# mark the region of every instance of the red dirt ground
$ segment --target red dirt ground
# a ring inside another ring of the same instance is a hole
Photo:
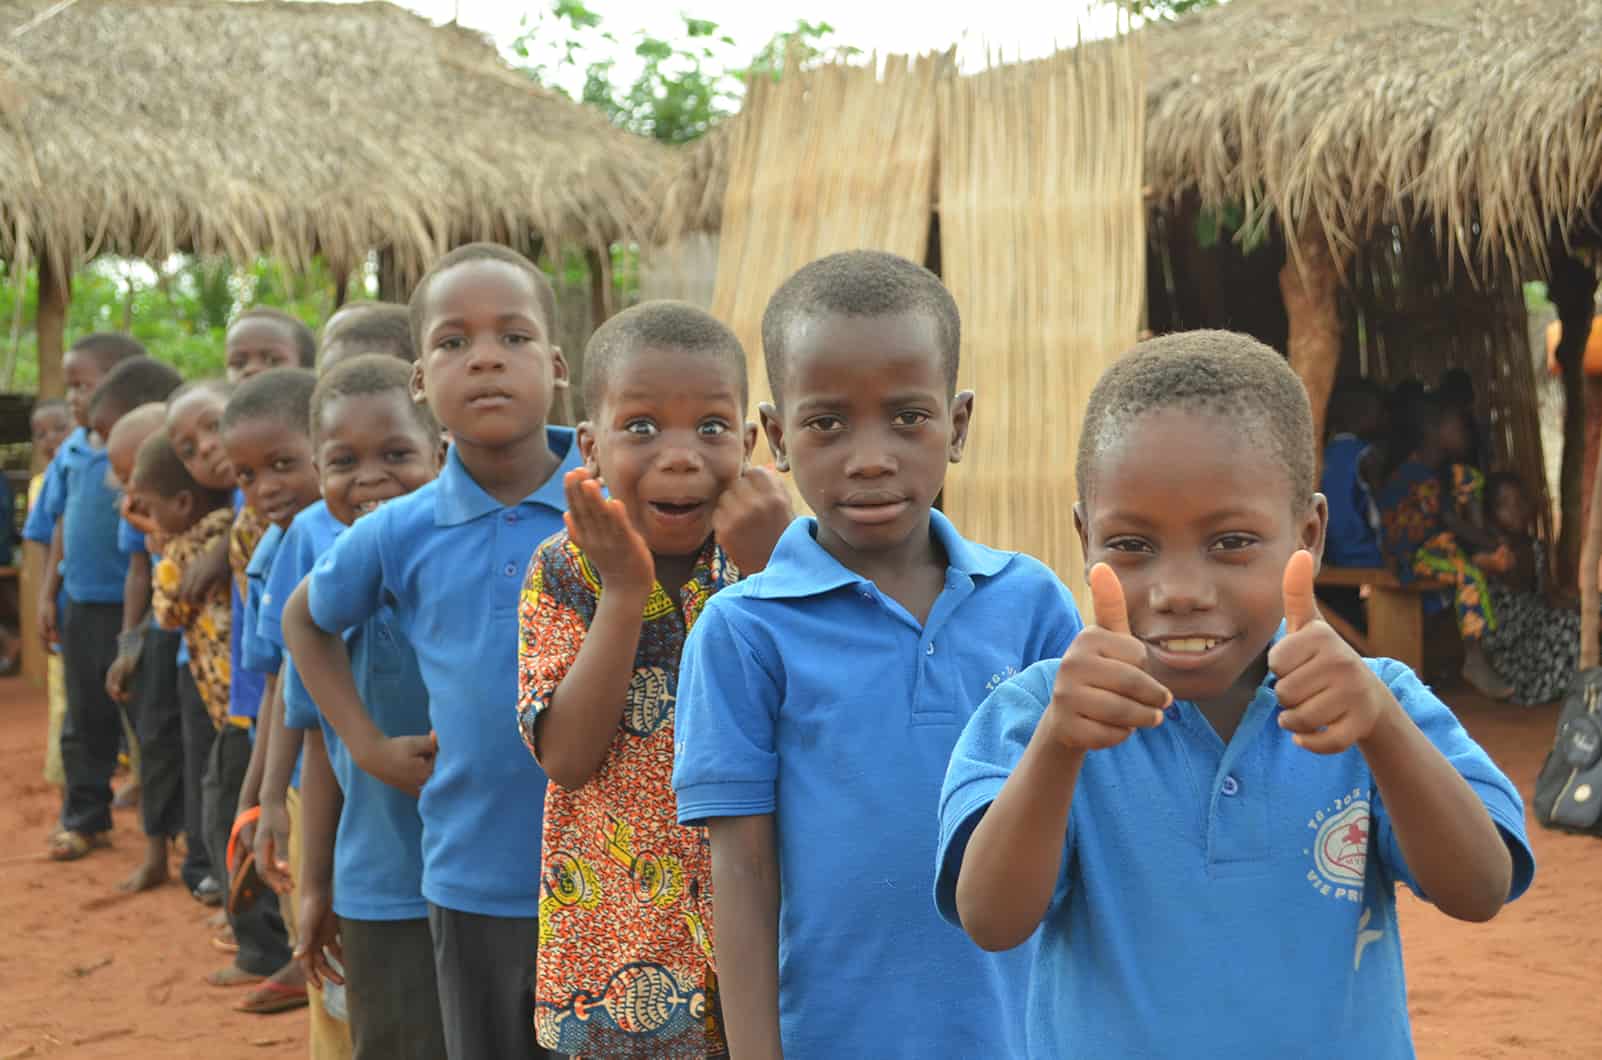
[[[246,1016],[228,1010],[240,991],[209,988],[201,977],[228,959],[209,946],[205,911],[176,884],[130,899],[117,895],[113,885],[136,866],[142,845],[134,812],[119,813],[114,847],[72,864],[51,864],[40,855],[60,804],[40,777],[45,720],[42,697],[17,679],[0,680],[0,917],[6,943],[0,950],[0,1060],[47,1057],[185,1060],[304,1056],[307,1050],[304,1011],[266,1017]],[[1456,924],[1404,894],[1402,916],[1416,1043],[1423,1059],[1528,1057],[1543,1060],[1596,1060],[1602,1040],[1602,1008],[1595,991],[1602,980],[1602,842],[1547,832],[1531,825],[1539,869],[1534,889],[1489,925]],[[1518,783],[1527,798],[1552,734],[1556,710],[1491,707],[1465,696],[1452,696],[1468,727]]]

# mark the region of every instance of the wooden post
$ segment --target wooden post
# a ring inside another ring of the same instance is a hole
[[[1574,585],[1579,565],[1583,529],[1586,525],[1585,508],[1586,427],[1587,419],[1583,357],[1595,311],[1593,299],[1597,288],[1597,277],[1588,265],[1571,257],[1556,239],[1551,246],[1548,294],[1558,311],[1561,333],[1555,355],[1562,373],[1565,398],[1560,493],[1560,525],[1555,567],[1558,585]]]
[[[1602,561],[1602,463],[1592,472],[1595,476],[1588,500],[1589,507],[1587,527],[1579,572],[1581,620],[1580,626],[1579,669],[1584,670],[1597,667],[1602,648],[1599,644],[1599,624],[1602,620],[1599,608],[1602,604],[1602,598],[1599,594],[1599,581],[1602,577],[1599,565]]]
[[[66,323],[70,301],[71,274],[57,275],[51,255],[40,253],[39,258],[36,324],[39,371],[38,380],[38,393],[41,398],[60,398],[65,394],[62,364]]]
[[[1315,219],[1302,227],[1296,238],[1295,252],[1289,254],[1280,275],[1280,287],[1289,322],[1287,348],[1290,365],[1304,383],[1312,408],[1314,435],[1320,454],[1328,402],[1339,367],[1342,344],[1342,325],[1339,306],[1339,270],[1321,225]]]

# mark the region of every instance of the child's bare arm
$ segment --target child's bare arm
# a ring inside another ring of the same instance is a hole
[[[549,706],[537,716],[534,750],[550,779],[570,790],[584,786],[600,766],[620,725],[633,672],[644,609],[655,582],[654,559],[643,539],[632,526],[620,501],[603,499],[599,483],[578,468],[565,477],[569,508],[565,518],[571,537],[584,552],[601,579],[602,588],[593,620],[573,663],[552,694]]]
[[[63,532],[63,520],[58,519],[47,552],[41,579],[37,609],[41,639],[47,652],[60,641],[59,624],[61,617],[57,612],[57,602],[62,582],[60,570],[64,555]]]
[[[177,594],[179,598],[190,604],[198,604],[217,585],[225,582],[230,573],[228,549],[229,545],[228,534],[222,534],[202,551],[197,554],[186,564]]]
[[[341,977],[330,967],[323,950],[328,947],[338,956],[337,924],[331,906],[333,891],[332,869],[337,829],[343,803],[343,798],[328,758],[321,728],[305,730],[301,778],[302,812],[299,929],[300,939],[295,955],[314,985],[320,986],[324,977],[340,983]]]
[[[106,676],[106,689],[109,696],[117,702],[126,702],[130,696],[128,685],[137,671],[142,643],[142,625],[150,609],[151,583],[149,554],[139,550],[130,555],[124,588],[122,629],[119,636],[118,653]]]
[[[1424,734],[1373,670],[1318,616],[1313,595],[1314,564],[1310,555],[1297,553],[1285,574],[1285,610],[1288,632],[1270,651],[1269,664],[1278,677],[1276,692],[1285,709],[1279,719],[1300,746],[1316,753],[1337,754],[1357,745],[1372,772],[1403,855],[1419,886],[1442,911],[1461,920],[1480,921],[1491,919],[1509,899],[1513,877],[1512,855],[1483,802],[1447,759]]]
[[[236,805],[236,818],[259,805],[267,755],[270,750],[272,735],[271,716],[275,678],[270,678],[265,682],[262,696],[257,711],[256,734]],[[241,826],[241,845],[246,849],[253,849],[262,823],[259,818],[256,822]],[[263,865],[257,870],[264,873],[267,867]]]
[[[778,944],[779,874],[772,814],[716,819],[709,822],[713,869],[713,900],[718,948],[718,980],[730,1053],[744,1060],[771,1060],[782,1057],[778,996]]]
[[[302,749],[304,730],[290,728],[286,725],[283,692],[283,673],[272,679],[270,735],[261,785],[260,800],[262,811],[255,844],[258,867],[266,882],[281,894],[287,894],[294,884],[289,873],[287,792],[296,761]]]
[[[433,735],[388,737],[375,725],[356,688],[347,647],[341,634],[324,632],[311,618],[306,581],[301,582],[286,602],[281,621],[285,644],[310,695],[349,749],[357,766],[377,779],[416,796],[431,774],[437,745]]]

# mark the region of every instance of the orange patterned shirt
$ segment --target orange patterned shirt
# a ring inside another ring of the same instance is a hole
[[[540,1045],[564,1054],[618,1057],[688,1058],[722,1054],[711,943],[711,858],[705,829],[678,825],[671,781],[674,753],[673,703],[684,638],[711,594],[739,577],[721,549],[709,541],[677,603],[657,583],[646,605],[623,721],[595,775],[577,792],[549,784],[544,813],[535,1019]],[[598,574],[564,530],[542,544],[531,564],[520,602],[518,721],[524,740],[534,750],[536,719],[575,660],[597,608],[601,588]]]
[[[185,568],[227,533],[235,515],[230,508],[220,508],[208,514],[190,529],[164,542],[161,560],[152,575],[152,610],[157,623],[167,629],[182,629],[189,651],[191,673],[215,728],[229,722],[231,601],[226,583],[215,586],[198,605],[183,601],[177,594]]]

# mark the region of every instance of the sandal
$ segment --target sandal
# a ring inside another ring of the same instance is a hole
[[[274,1014],[304,1007],[308,1004],[306,985],[289,986],[269,980],[260,984],[242,1001],[233,1008],[237,1011],[261,1015]]]
[[[109,837],[104,833],[95,833],[89,834],[64,830],[51,837],[49,851],[50,860],[61,862],[74,861],[80,859],[96,849],[106,848],[110,845]]]

